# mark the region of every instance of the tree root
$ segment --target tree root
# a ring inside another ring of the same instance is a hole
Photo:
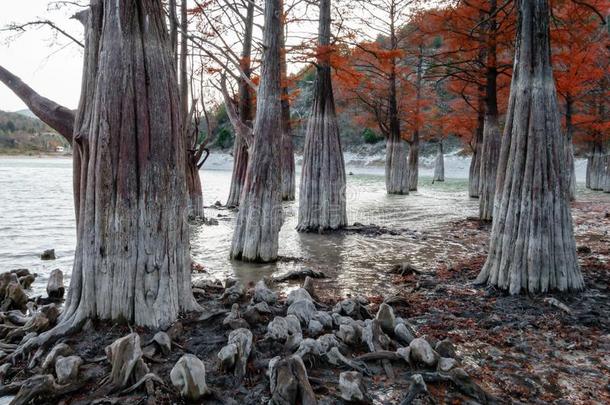
[[[153,373],[148,373],[145,375],[139,380],[136,383],[120,392],[119,395],[123,395],[128,394],[134,391],[140,387],[142,385],[151,380],[157,383],[163,387],[165,387],[165,384],[162,379],[155,374]]]
[[[401,401],[400,405],[408,405],[412,404],[416,397],[421,394],[425,394],[430,401],[431,399],[429,394],[424,380],[420,374],[416,374],[411,377],[412,382],[406,397]]]
[[[378,351],[370,353],[366,353],[355,358],[355,360],[362,361],[377,361],[381,360],[396,361],[403,361],[402,357],[395,352],[391,351]]]
[[[32,352],[37,349],[47,350],[55,343],[61,339],[68,337],[80,331],[86,319],[81,319],[83,320],[73,322],[69,320],[64,321],[60,323],[53,328],[45,332],[40,335],[28,340],[25,344],[19,346],[5,359],[13,364],[17,363],[20,359],[24,359]]]

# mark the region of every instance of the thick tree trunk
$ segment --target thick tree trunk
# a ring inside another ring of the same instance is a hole
[[[389,103],[389,132],[386,145],[385,179],[386,183],[386,189],[388,194],[409,194],[408,148],[406,143],[401,136],[400,120],[398,111],[397,94],[397,81],[396,68],[397,60],[393,57],[390,61],[390,74],[388,78],[389,92],[388,105]],[[394,50],[398,49],[398,41],[396,35],[396,27],[394,26],[395,14],[394,4],[392,3],[390,13],[390,49]]]
[[[204,218],[204,208],[202,191],[202,187],[197,158],[197,144],[199,135],[197,129],[193,127],[191,120],[193,118],[189,111],[189,89],[187,64],[188,52],[188,38],[186,34],[188,29],[187,1],[183,0],[180,5],[180,41],[179,64],[178,69],[179,75],[180,112],[181,122],[186,144],[185,159],[186,181],[188,193],[188,214],[189,218]],[[170,24],[170,41],[174,41],[172,29],[172,24]]]
[[[233,149],[233,155],[234,161],[229,196],[227,202],[227,206],[238,206],[242,189],[245,181],[248,162],[248,146],[244,139],[236,133]],[[250,79],[251,73],[251,60],[252,38],[254,19],[254,1],[248,2],[245,22],[244,20],[245,28],[240,65],[243,75]],[[239,99],[238,104],[239,116],[242,122],[249,126],[252,120],[252,90],[246,80],[242,77],[239,82]]]
[[[497,167],[501,141],[497,111],[495,114],[486,112],[483,136],[483,143],[481,161],[479,193],[479,219],[483,221],[491,221],[493,216],[495,191],[496,187]]]
[[[610,154],[606,154],[605,157],[605,170],[603,174],[603,191],[607,193],[610,193]]]
[[[277,152],[281,146],[281,70],[280,66],[281,28],[281,0],[265,0],[265,7],[261,77],[257,100],[257,113],[253,131],[254,135],[244,187],[240,201],[240,208],[235,227],[230,254],[231,258],[246,261],[267,262],[276,260],[278,251],[278,236],[282,223],[281,190],[281,157]]]
[[[282,200],[287,201],[293,201],[295,198],[295,163],[293,141],[288,84],[285,36],[286,25],[283,16],[281,31],[281,53],[280,57],[281,69],[282,91],[281,107],[282,121],[282,145],[281,149],[282,171],[282,182],[281,186],[282,192]],[[284,1],[282,0],[282,16],[284,12]]]
[[[392,130],[389,135],[386,144],[386,156],[385,169],[386,189],[388,194],[409,194],[408,148],[406,142],[401,138],[400,133]]]
[[[435,161],[434,172],[433,182],[444,182],[445,178],[444,163],[444,156],[443,143],[442,139],[437,142],[437,153]]]
[[[496,181],[497,167],[501,141],[500,136],[497,101],[497,61],[496,52],[497,48],[496,41],[496,23],[495,16],[497,9],[496,0],[490,0],[490,6],[488,27],[486,74],[485,111],[481,160],[479,192],[479,219],[483,221],[491,221],[493,216]]]
[[[477,125],[474,139],[474,148],[469,170],[469,196],[472,198],[478,198],[479,196],[481,161],[483,142],[483,137],[485,113],[485,107],[484,86],[479,86],[478,97]]]
[[[409,191],[417,191],[418,184],[419,152],[419,123],[416,123],[416,127],[413,133],[409,147],[408,160],[408,179]],[[419,120],[421,96],[421,91],[423,71],[423,50],[420,46],[417,66],[416,87],[416,107],[415,112],[416,120]]]
[[[596,141],[591,142],[591,152],[587,160],[586,187],[592,190],[603,190],[603,176],[605,161],[603,146],[602,142]]]
[[[313,105],[307,128],[300,188],[298,231],[315,231],[340,228],[347,225],[346,202],[346,182],[344,162],[341,146],[339,129],[336,114],[331,77],[330,56],[327,50],[330,44],[331,16],[331,0],[320,0],[319,43],[319,53],[317,67],[317,76],[315,85]]]
[[[494,215],[488,258],[476,281],[508,290],[513,295],[523,291],[534,292],[577,290],[582,289],[584,284],[578,263],[567,186],[565,182],[565,138],[562,133],[550,57],[549,20],[548,0],[519,0],[519,19],[513,75],[505,130],[502,141],[497,180],[497,205]]]
[[[576,196],[576,182],[575,167],[574,152],[573,137],[574,129],[572,117],[573,115],[573,102],[569,94],[566,98],[566,163],[568,170],[566,171],[569,196],[571,201],[574,201]]]
[[[185,146],[180,124],[178,88],[161,0],[117,2],[109,0],[93,0],[87,18],[85,57],[81,98],[75,126],[75,177],[79,178],[80,205],[74,266],[69,293],[61,325],[74,325],[87,318],[125,320],[138,325],[161,327],[171,324],[180,312],[195,309],[197,305],[191,292],[188,226],[185,221],[187,202],[185,175]]]
[[[413,134],[411,142],[409,146],[408,161],[408,177],[409,191],[417,191],[418,187],[418,180],[419,172],[418,174],[419,162],[419,130],[415,130]]]

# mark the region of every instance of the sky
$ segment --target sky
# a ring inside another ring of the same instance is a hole
[[[63,37],[56,37],[51,29],[46,28],[31,28],[25,33],[16,38],[6,32],[0,32],[0,64],[17,76],[40,94],[73,110],[77,107],[80,92],[82,61],[82,48]],[[3,1],[3,8],[0,14],[0,29],[11,23],[22,23],[39,19],[50,19],[78,38],[82,37],[82,27],[80,23],[69,18],[75,9],[62,11],[53,10],[47,11],[49,0],[20,0],[18,1]],[[27,108],[10,90],[0,83],[0,111],[16,111]]]

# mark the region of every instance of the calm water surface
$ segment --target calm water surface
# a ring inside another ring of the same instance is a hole
[[[386,195],[382,168],[348,166],[347,170],[355,173],[347,177],[348,223],[374,224],[407,230],[399,235],[368,236],[360,234],[300,234],[295,231],[298,202],[284,203],[284,223],[280,235],[280,255],[289,258],[299,258],[268,265],[247,264],[228,260],[229,250],[233,229],[234,213],[209,207],[205,215],[219,219],[218,226],[193,226],[191,234],[193,259],[204,266],[207,272],[204,277],[223,280],[227,277],[237,277],[246,282],[255,281],[264,276],[279,274],[302,267],[310,267],[324,271],[330,277],[324,285],[337,294],[358,293],[380,293],[391,289],[391,278],[387,273],[388,268],[397,263],[408,261],[423,268],[433,267],[436,263],[468,250],[463,240],[448,240],[441,231],[450,222],[478,214],[478,203],[466,197],[467,180],[463,178],[448,179],[445,183],[432,184],[429,168],[423,168],[419,191],[407,196]],[[75,226],[72,195],[72,164],[70,158],[18,158],[0,157],[0,271],[26,267],[40,276],[33,287],[35,293],[42,295],[50,270],[61,268],[68,278],[71,270],[75,243]],[[210,161],[202,173],[205,205],[212,205],[217,201],[224,202],[228,194],[231,173],[230,158],[225,156]],[[457,163],[446,162],[447,175],[465,176],[468,161],[462,160]],[[40,252],[51,248],[56,249],[57,261],[40,261]]]

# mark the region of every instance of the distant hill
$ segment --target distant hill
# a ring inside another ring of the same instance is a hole
[[[33,112],[28,109],[22,109],[24,110],[20,110],[13,112],[20,115],[38,120],[38,119]]]
[[[69,144],[57,133],[37,118],[28,110],[23,110],[16,112],[6,112],[0,110],[0,154],[19,154],[55,152],[58,147],[69,148]]]

